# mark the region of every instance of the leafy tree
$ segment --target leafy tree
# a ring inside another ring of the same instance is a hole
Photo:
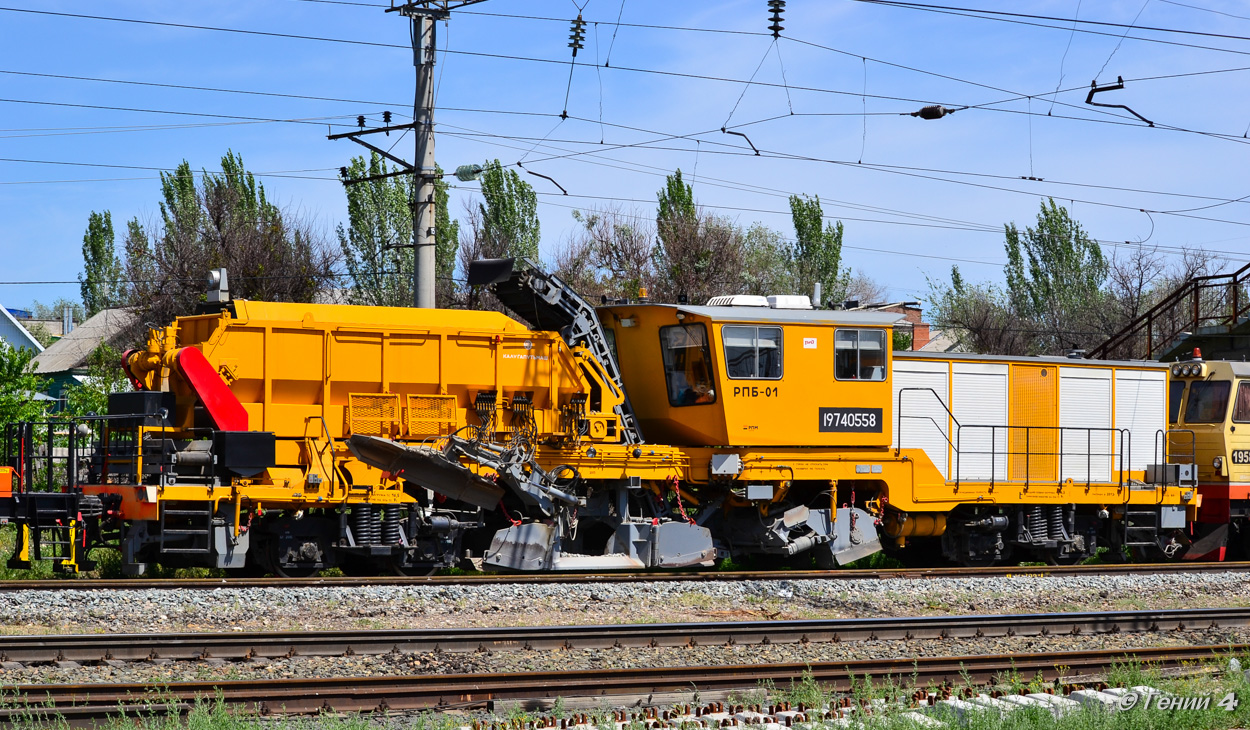
[[[1027,227],[1022,233],[1014,223],[1005,225],[1008,262],[1006,269],[1007,288],[1013,308],[1024,318],[1033,322],[1040,331],[1037,346],[1040,351],[1056,354],[1064,349],[1095,344],[1103,338],[1095,329],[1098,313],[1106,298],[1101,287],[1108,277],[1109,265],[1096,241],[1090,239],[1080,224],[1071,218],[1067,210],[1052,199],[1042,203],[1035,227]]]
[[[681,170],[677,169],[673,175],[667,176],[665,186],[658,194],[657,228],[661,246],[676,245],[676,238],[683,233],[682,228],[694,224],[698,215],[691,185],[684,183]]]
[[[34,373],[33,359],[35,354],[32,350],[25,348],[16,348],[0,339],[0,425],[17,421],[38,420],[44,415],[44,401],[35,400],[34,395],[43,391],[47,386],[47,381]]]
[[[497,256],[526,257],[537,262],[539,256],[540,226],[537,216],[537,198],[532,186],[523,180],[515,170],[507,169],[497,159],[485,164],[480,180],[480,187],[484,202],[478,206],[485,249]]]
[[[825,301],[840,302],[846,293],[851,272],[842,270],[841,263],[844,227],[841,221],[825,222],[819,197],[792,195],[789,200],[796,240],[791,252],[796,288],[803,293],[813,292],[815,283],[821,283],[821,298]],[[825,302],[814,302],[818,307]]]
[[[755,223],[744,232],[744,242],[743,291],[747,293],[767,296],[773,294],[795,292],[796,282],[789,249],[780,233],[760,223]]]
[[[440,307],[450,306],[459,288],[453,278],[455,274],[459,242],[459,222],[451,217],[449,209],[449,186],[443,179],[442,167],[436,165],[435,170],[438,177],[435,183],[435,238],[437,283],[436,288],[437,299]],[[535,230],[537,233],[537,221],[535,217]]]
[[[123,245],[126,261],[127,276],[129,280],[126,290],[126,301],[133,302],[137,301],[141,291],[145,290],[156,277],[156,266],[152,255],[150,242],[146,231],[138,219],[135,218],[128,222],[126,236]]]
[[[86,317],[119,302],[120,296],[121,263],[116,254],[113,226],[109,210],[102,213],[92,212],[89,216],[88,226],[83,241],[84,273],[78,276]]]
[[[593,301],[605,295],[612,299],[637,297],[641,288],[652,289],[654,280],[653,257],[654,233],[645,218],[614,207],[598,210],[574,210],[571,215],[582,226],[555,251],[553,272],[584,296]]]
[[[190,314],[204,298],[204,277],[210,269],[224,267],[229,270],[231,296],[270,301],[311,301],[334,281],[336,256],[305,219],[277,207],[268,199],[265,189],[245,167],[240,155],[228,151],[221,161],[222,173],[201,172],[202,183],[198,185],[189,163],[184,160],[173,173],[161,174],[160,225],[147,231],[134,220],[127,228],[126,278],[132,281],[130,303],[139,310],[140,322],[164,323],[179,315]]]
[[[60,320],[67,308],[71,311],[75,322],[83,322],[86,317],[85,309],[81,303],[61,297],[56,299],[49,306],[37,301],[33,302],[31,309],[34,320]]]
[[[36,321],[34,324],[24,325],[27,332],[45,348],[51,345],[58,339],[48,328],[43,321]]]
[[[739,292],[744,289],[743,274],[747,252],[746,237],[740,227],[729,219],[707,214],[699,210],[694,199],[692,187],[683,181],[681,171],[677,170],[674,174],[667,177],[665,187],[658,192],[658,205],[656,219],[657,243],[653,256],[656,273],[656,294],[660,300],[673,301],[684,294],[693,302],[701,302],[712,296]]]
[[[83,416],[90,413],[102,414],[107,412],[108,394],[129,390],[128,380],[120,364],[122,354],[107,343],[101,343],[89,356],[87,362],[87,372],[81,383],[66,389],[66,413],[73,416]]]
[[[1042,203],[1035,227],[1018,228],[1014,223],[1005,225],[1006,289],[987,284],[967,285],[954,267],[949,285],[931,283],[932,323],[954,335],[962,346],[983,353],[1020,355],[1027,354],[1060,354],[1072,348],[1093,348],[1122,326],[1127,313],[1138,311],[1148,296],[1142,289],[1159,276],[1157,262],[1144,260],[1117,264],[1115,272],[1097,244],[1067,210],[1051,199]]]
[[[412,198],[412,185],[408,176],[372,180],[345,187],[348,205],[348,226],[338,225],[337,233],[346,268],[353,284],[347,296],[350,303],[381,306],[411,306],[412,300],[413,255],[410,246],[412,242],[412,215],[409,203]],[[349,178],[384,175],[390,171],[380,156],[373,152],[367,164],[362,156],[353,157],[347,168]]]
[[[337,231],[340,247],[352,285],[347,297],[350,303],[381,306],[411,306],[414,259],[412,248],[412,214],[410,204],[416,191],[410,175],[376,179],[346,187],[348,202],[348,226],[339,225]],[[435,240],[437,268],[436,294],[440,306],[448,306],[456,290],[453,281],[458,243],[458,223],[449,215],[447,186],[440,177],[436,183]],[[348,176],[354,178],[382,176],[392,172],[380,156],[373,152],[367,163],[363,157],[353,157],[348,167]],[[441,176],[441,167],[435,171]]]
[[[998,288],[988,284],[972,285],[966,284],[956,265],[952,270],[950,284],[940,284],[930,280],[930,320],[936,328],[952,336],[960,349],[976,353],[1008,355],[1028,355],[1036,348],[1030,323],[1020,317],[1012,305],[1008,296]]]

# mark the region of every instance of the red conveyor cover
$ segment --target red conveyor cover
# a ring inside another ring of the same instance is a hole
[[[179,369],[189,385],[196,393],[218,429],[225,431],[248,431],[248,413],[221,377],[208,361],[200,350],[193,347],[186,347],[178,350],[174,356]]]

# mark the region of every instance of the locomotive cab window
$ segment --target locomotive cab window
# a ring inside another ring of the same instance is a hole
[[[1179,422],[1182,400],[1187,383],[1182,380],[1175,380],[1170,383],[1169,390],[1169,423],[1174,424]]]
[[[834,375],[837,380],[884,381],[886,377],[886,334],[884,330],[838,329],[835,334]]]
[[[1228,411],[1228,405],[1231,386],[1230,381],[1198,381],[1190,385],[1188,398],[1185,405],[1185,422],[1190,424],[1203,423],[1218,423],[1223,422]]]
[[[662,355],[670,405],[681,406],[708,404],[715,402],[715,392],[712,378],[711,359],[706,328],[703,324],[668,326],[660,328]]]
[[[724,347],[727,376],[736,379],[780,379],[782,375],[782,329],[777,327],[735,326],[725,325],[721,331]]]
[[[1238,388],[1233,410],[1233,421],[1240,423],[1250,422],[1250,381],[1239,381]]]

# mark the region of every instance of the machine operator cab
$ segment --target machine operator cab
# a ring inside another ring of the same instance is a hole
[[[1250,484],[1250,363],[1240,362],[1205,361],[1196,359],[1172,365],[1169,398],[1169,419],[1174,430],[1169,437],[1172,460],[1186,461],[1191,453],[1197,466],[1199,483],[1215,483]],[[1250,492],[1250,488],[1241,487],[1242,491]]]
[[[599,307],[598,314],[613,343],[626,391],[648,441],[688,446],[814,446],[889,447],[891,440],[890,400],[891,326],[899,316],[885,313],[812,310],[805,297],[738,296],[713,298],[704,306],[635,303]]]

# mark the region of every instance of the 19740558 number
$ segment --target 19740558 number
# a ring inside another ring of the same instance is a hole
[[[823,433],[838,432],[879,433],[883,432],[883,409],[877,408],[855,408],[821,407],[819,411],[819,431]]]

